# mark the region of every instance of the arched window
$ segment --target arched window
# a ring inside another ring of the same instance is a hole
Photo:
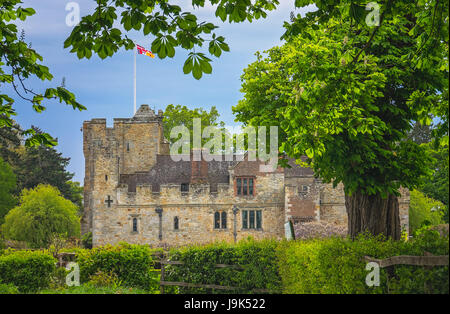
[[[174,218],[174,230],[178,230],[179,228],[179,219],[176,215]]]
[[[220,229],[220,212],[216,211],[214,215],[214,228],[216,229]]]
[[[224,210],[221,214],[221,225],[222,229],[226,229],[227,227],[227,214]]]
[[[132,228],[133,232],[138,232],[138,225],[137,218],[133,218],[132,223]]]
[[[226,229],[227,227],[227,213],[224,211],[216,211],[214,214],[214,228],[217,229]]]

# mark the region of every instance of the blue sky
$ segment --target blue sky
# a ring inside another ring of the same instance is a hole
[[[56,149],[71,159],[68,170],[75,173],[74,180],[84,183],[84,160],[82,148],[82,122],[94,118],[106,118],[108,125],[112,125],[112,119],[133,116],[133,52],[122,50],[111,58],[103,60],[94,55],[90,60],[80,60],[63,47],[63,43],[72,30],[65,22],[68,12],[64,9],[69,1],[41,0],[24,0],[24,7],[32,7],[38,12],[18,26],[26,31],[26,41],[44,57],[44,64],[48,66],[55,78],[51,83],[30,80],[27,85],[36,91],[41,91],[45,88],[60,85],[62,78],[66,77],[66,87],[75,94],[79,102],[88,108],[81,113],[57,102],[49,102],[47,110],[43,114],[34,113],[30,104],[22,101],[10,90],[5,91],[16,99],[17,122],[24,128],[36,125],[58,139],[59,143]],[[230,52],[225,53],[219,58],[213,57],[213,71],[211,75],[205,75],[198,82],[190,75],[183,75],[182,66],[188,52],[177,48],[175,57],[162,60],[157,57],[153,59],[145,56],[137,56],[137,105],[148,104],[157,109],[164,109],[169,104],[178,104],[193,108],[199,107],[207,109],[216,105],[221,115],[221,119],[229,126],[236,126],[231,109],[242,97],[240,90],[240,77],[245,67],[255,60],[254,52],[266,50],[281,43],[279,39],[284,30],[282,26],[284,21],[289,19],[290,12],[294,10],[294,0],[280,0],[281,4],[277,10],[269,13],[266,19],[247,23],[235,24],[223,23],[214,17],[214,8],[210,7],[193,10],[188,0],[179,1],[187,10],[195,13],[199,19],[213,22],[221,28],[215,30],[216,34],[224,36],[230,47]],[[138,33],[131,33],[129,37],[150,50],[153,35],[146,37]],[[91,12],[95,5],[94,0],[78,0],[82,16]],[[304,9],[296,9],[295,13],[304,13]]]

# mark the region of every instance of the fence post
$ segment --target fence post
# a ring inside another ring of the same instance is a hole
[[[160,293],[163,294],[164,294],[164,285],[161,285],[161,282],[164,281],[165,267],[165,256],[163,252],[161,259],[161,267],[160,284]]]

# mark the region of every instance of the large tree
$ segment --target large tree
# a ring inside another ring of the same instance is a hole
[[[0,155],[11,167],[15,175],[17,184],[12,192],[18,198],[22,190],[35,188],[38,184],[49,184],[57,188],[61,192],[63,196],[76,204],[82,211],[82,187],[80,187],[78,182],[71,182],[74,174],[66,170],[71,158],[66,158],[54,148],[43,145],[30,147],[24,146],[21,142],[23,131],[18,124],[14,124],[14,128],[0,127]],[[43,134],[39,128],[33,126],[32,129],[36,134]]]
[[[315,1],[319,9],[303,18],[299,16],[288,26],[284,36],[288,41],[284,46],[270,49],[265,57],[259,54],[256,61],[247,68],[242,76],[244,98],[233,108],[238,120],[251,125],[278,125],[282,130],[280,152],[299,159],[304,153],[308,158],[307,162],[325,182],[343,183],[346,195],[345,199],[348,218],[349,235],[353,237],[364,231],[399,239],[401,233],[397,195],[400,187],[413,188],[419,185],[422,177],[430,175],[429,164],[431,160],[427,150],[406,137],[414,121],[429,125],[432,113],[441,119],[437,134],[446,135],[444,143],[448,143],[448,3],[418,1],[414,7],[403,1],[387,1],[381,9],[379,26],[366,25],[360,16],[361,6],[349,1],[335,2]],[[296,1],[301,6],[314,1]]]
[[[191,139],[191,148],[192,146],[192,140],[194,124],[194,119],[200,119],[201,125],[201,131],[203,131],[205,127],[216,127],[220,129],[223,129],[225,125],[223,121],[219,121],[219,113],[216,107],[212,106],[209,112],[202,108],[198,108],[190,109],[185,106],[177,105],[175,106],[171,104],[166,107],[164,113],[164,117],[163,121],[164,133],[165,138],[169,140],[173,144],[178,138],[171,138],[170,135],[172,128],[179,126],[184,126],[190,131]]]
[[[26,242],[31,246],[36,248],[49,247],[54,236],[58,235],[66,237],[78,237],[80,234],[80,222],[77,213],[77,206],[68,200],[62,197],[58,190],[54,187],[47,185],[40,185],[33,189],[23,189],[20,201],[20,205],[14,208],[6,215],[2,230],[6,238]]]

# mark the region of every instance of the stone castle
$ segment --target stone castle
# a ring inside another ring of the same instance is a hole
[[[83,123],[83,148],[85,159],[84,202],[84,215],[82,219],[82,233],[92,232],[94,246],[123,241],[130,243],[149,244],[153,246],[174,246],[206,243],[216,241],[237,241],[251,236],[256,239],[267,238],[283,238],[285,234],[285,223],[290,220],[297,222],[322,221],[346,225],[347,221],[343,190],[341,185],[334,189],[331,184],[324,184],[315,178],[311,169],[298,166],[291,162],[292,168],[278,168],[273,172],[260,172],[260,161],[249,161],[245,158],[240,161],[193,161],[173,161],[169,153],[169,142],[164,138],[162,122],[163,116],[161,109],[157,114],[146,105],[142,105],[133,117],[116,119],[112,128],[106,126],[106,119],[93,119]],[[408,228],[409,193],[404,193],[399,200],[402,227]]]

